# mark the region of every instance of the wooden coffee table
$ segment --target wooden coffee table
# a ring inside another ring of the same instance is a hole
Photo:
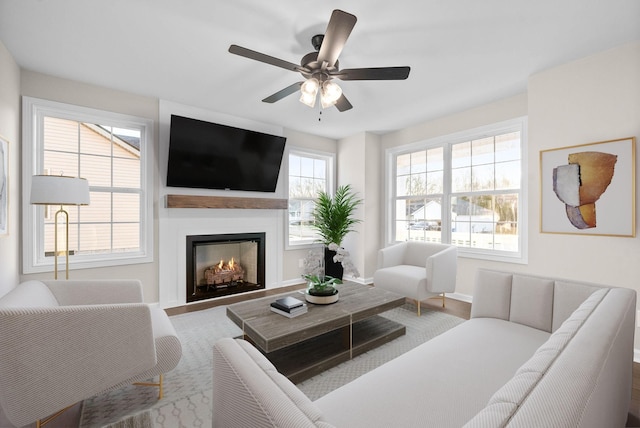
[[[395,293],[360,284],[346,282],[338,286],[340,297],[339,301],[330,305],[314,305],[307,302],[308,312],[294,318],[289,318],[270,311],[270,305],[275,299],[286,296],[292,296],[304,301],[304,295],[298,291],[232,304],[227,307],[227,316],[242,329],[244,338],[252,343],[265,354],[281,373],[288,377],[292,382],[297,383],[369,350],[405,334],[405,326],[376,315],[404,304],[405,298]]]

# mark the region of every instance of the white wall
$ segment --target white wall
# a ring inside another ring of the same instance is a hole
[[[19,214],[20,198],[20,178],[21,170],[19,162],[21,149],[20,132],[20,70],[13,58],[4,45],[0,41],[0,135],[9,141],[8,180],[8,190],[7,235],[0,237],[0,297],[10,290],[19,282],[19,268],[20,218]]]

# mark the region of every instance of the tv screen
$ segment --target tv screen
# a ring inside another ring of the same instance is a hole
[[[172,187],[201,188],[269,192],[275,192],[284,150],[286,138],[214,123],[173,115],[171,119],[167,180],[167,186]]]

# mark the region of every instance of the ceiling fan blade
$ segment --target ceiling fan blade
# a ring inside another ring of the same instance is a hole
[[[228,50],[230,53],[272,65],[292,71],[298,71],[296,72],[304,71],[308,72],[309,70],[297,64],[286,61],[255,51],[236,45],[231,45]]]
[[[347,111],[353,107],[349,101],[347,99],[344,94],[342,94],[335,104],[335,107],[341,112]]]
[[[320,64],[324,61],[328,62],[328,67],[333,67],[337,60],[357,20],[356,16],[337,9],[333,11],[324,36],[318,55],[317,60]]]
[[[390,67],[368,68],[346,69],[341,70],[335,74],[330,76],[343,80],[403,80],[408,78],[411,67],[405,66],[399,67]]]
[[[294,93],[299,90],[303,82],[297,82],[281,90],[262,100],[264,102],[269,103],[273,103],[278,101]]]

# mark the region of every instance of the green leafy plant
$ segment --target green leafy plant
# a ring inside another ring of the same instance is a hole
[[[351,189],[350,185],[345,185],[338,188],[333,198],[325,192],[320,192],[312,213],[314,220],[312,227],[317,231],[321,238],[322,243],[327,246],[333,243],[340,246],[347,233],[353,231],[352,227],[362,220],[353,218],[353,214],[358,205],[362,202]]]
[[[308,281],[309,285],[309,292],[316,295],[329,295],[334,294],[335,284],[342,284],[342,281],[340,279],[329,276],[322,276],[314,274],[307,274],[302,276]]]

